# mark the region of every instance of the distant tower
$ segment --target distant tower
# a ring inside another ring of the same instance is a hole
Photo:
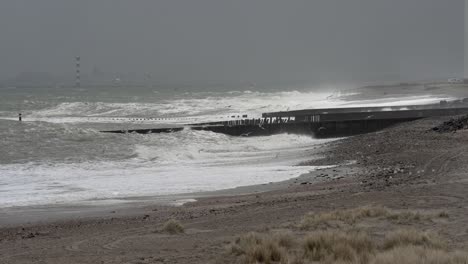
[[[75,85],[76,87],[80,87],[81,85],[81,73],[80,68],[81,64],[81,60],[80,56],[78,56],[75,58],[76,66],[76,78]]]

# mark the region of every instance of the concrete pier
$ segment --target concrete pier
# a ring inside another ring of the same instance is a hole
[[[308,134],[318,138],[342,137],[365,133],[374,132],[399,123],[430,117],[439,116],[452,116],[468,114],[468,105],[452,104],[437,104],[439,105],[425,106],[404,106],[382,107],[339,108],[331,109],[314,109],[295,111],[268,113],[263,113],[262,118],[254,119],[245,119],[216,122],[192,124],[187,124],[185,128],[202,131],[210,131],[235,136],[265,136],[283,133],[304,134]],[[157,133],[168,133],[182,131],[184,128],[178,128],[148,129],[128,130],[102,131],[108,133],[138,133],[142,134]]]

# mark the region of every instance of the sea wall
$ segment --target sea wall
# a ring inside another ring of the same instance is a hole
[[[349,136],[377,131],[402,122],[415,120],[418,118],[407,118],[405,119],[384,119],[362,120],[333,121],[325,122],[295,122],[275,123],[271,124],[267,123],[256,125],[234,125],[230,126],[226,125],[202,126],[198,126],[190,127],[195,130],[213,131],[211,132],[221,133],[233,136],[265,136],[282,133],[301,134],[311,135],[317,138],[328,138]]]

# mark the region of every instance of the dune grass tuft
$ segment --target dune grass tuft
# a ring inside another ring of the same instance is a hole
[[[426,248],[437,249],[442,249],[446,248],[446,244],[441,238],[434,234],[426,232],[422,232],[412,229],[405,230],[398,230],[388,235],[385,239],[384,243],[383,248],[387,250],[399,247],[412,246],[418,246]]]
[[[435,235],[414,230],[399,230],[391,233],[382,241],[364,232],[331,230],[310,232],[293,235],[285,233],[250,233],[240,236],[231,246],[229,253],[237,258],[240,263],[251,264],[263,263],[267,264],[274,263],[288,264],[317,263],[377,264],[397,263],[402,264],[412,263],[417,264],[430,264],[434,263],[447,264],[468,264],[468,254],[461,252],[451,252],[447,250],[446,243]]]
[[[340,210],[305,215],[300,224],[301,229],[293,228],[289,231],[281,230],[280,232],[269,229],[260,233],[248,233],[237,238],[231,245],[228,254],[240,263],[251,264],[271,264],[275,263],[286,264],[322,263],[329,264],[388,264],[392,263],[405,264],[468,264],[468,252],[460,252],[449,249],[449,244],[436,234],[415,229],[395,229],[399,224],[404,223],[412,224],[424,220],[430,220],[436,217],[447,218],[449,213],[443,212],[428,214],[407,210],[399,211],[380,206],[369,206],[352,209]],[[354,224],[366,219],[373,219],[358,226]]]
[[[468,264],[468,254],[465,252],[449,252],[442,250],[438,249],[434,249],[412,246],[407,246],[405,247],[397,247],[390,250],[382,252],[378,254],[371,260],[370,264],[396,264],[394,263],[403,264]]]
[[[344,224],[353,225],[364,219],[378,218],[385,219],[398,223],[408,223],[412,221],[418,221],[426,219],[430,219],[430,216],[421,214],[422,213],[411,211],[395,211],[382,206],[367,206],[351,209],[335,210],[330,212],[314,213],[310,213],[304,216],[299,226],[302,229],[306,230],[322,228],[336,228],[340,227]]]
[[[185,232],[185,229],[182,224],[178,221],[174,219],[171,219],[164,223],[162,230],[167,233],[172,234],[180,234]]]
[[[327,262],[334,262],[339,261],[355,263],[366,263],[375,249],[371,239],[367,234],[355,232],[349,233],[334,231],[325,231],[309,234],[304,240],[304,254],[305,258],[312,261]]]
[[[244,259],[243,263],[287,263],[283,261],[287,260],[287,249],[292,247],[293,243],[293,237],[287,234],[263,234],[251,232],[236,239],[235,243],[231,247],[231,253],[237,256],[242,256]]]

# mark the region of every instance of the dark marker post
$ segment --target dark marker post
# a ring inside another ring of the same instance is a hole
[[[20,122],[22,121],[22,114],[20,112],[18,117]]]

